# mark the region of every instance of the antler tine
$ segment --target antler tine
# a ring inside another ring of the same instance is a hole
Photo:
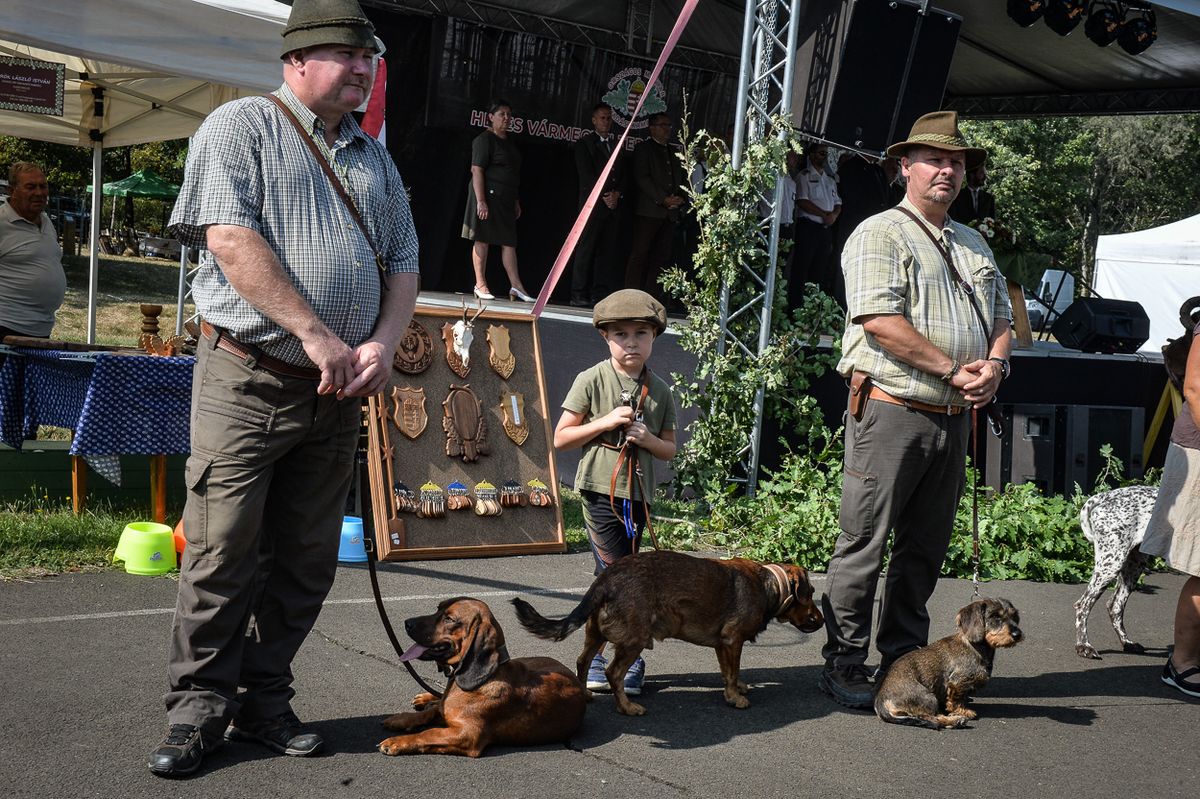
[[[478,300],[479,310],[470,318],[469,324],[473,324],[482,314],[486,310],[488,306],[484,304],[482,300]]]

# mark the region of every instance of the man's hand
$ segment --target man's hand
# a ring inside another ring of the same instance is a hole
[[[301,342],[306,353],[321,373],[317,393],[322,395],[341,391],[355,380],[354,352],[343,342],[326,329],[312,335],[301,337]]]
[[[999,364],[995,361],[980,359],[962,366],[959,372],[951,381],[951,385],[959,389],[962,396],[976,408],[985,407],[993,398],[1003,378],[1003,373]]]
[[[607,191],[602,194],[601,198],[605,205],[611,210],[615,210],[620,196],[618,192],[614,191]]]
[[[338,398],[371,396],[385,389],[390,374],[391,358],[383,344],[376,341],[368,340],[353,350],[355,377],[338,393]]]

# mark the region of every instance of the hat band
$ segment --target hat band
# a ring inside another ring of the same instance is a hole
[[[961,137],[942,134],[930,133],[915,134],[909,138],[909,143],[915,143],[930,142],[966,148],[970,148],[970,145]]]
[[[285,36],[299,31],[333,27],[369,27],[373,29],[372,23],[364,17],[346,17],[342,18],[330,18],[297,23],[286,28],[281,35]]]

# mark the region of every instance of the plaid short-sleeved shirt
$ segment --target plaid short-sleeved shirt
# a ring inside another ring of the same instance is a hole
[[[941,382],[939,375],[928,374],[893,357],[854,320],[873,314],[901,314],[941,351],[963,364],[988,356],[990,331],[996,319],[1013,319],[1005,282],[995,264],[993,253],[977,231],[947,218],[942,230],[927,222],[906,197],[901,204],[918,215],[919,223],[894,208],[868,218],[853,232],[842,253],[848,309],[839,372],[846,377],[856,370],[868,372],[879,387],[897,397],[939,405],[967,405],[957,390]],[[918,226],[924,224],[949,251],[960,273],[971,283],[989,330],[984,332],[967,296],[958,288],[940,252]]]
[[[374,252],[296,129],[267,97],[242,98],[221,106],[207,117],[190,144],[184,180],[168,230],[189,247],[205,248],[207,225],[244,226],[260,234],[278,257],[283,269],[323,323],[351,347],[367,339],[378,318],[381,288]],[[418,246],[407,193],[390,155],[381,143],[365,134],[349,114],[343,118],[335,145],[324,147],[324,123],[300,102],[285,84],[276,92],[318,142],[351,195],[379,250],[389,274],[418,271]],[[212,324],[282,360],[301,366],[312,366],[299,341],[241,297],[230,284],[211,254],[205,249],[191,290],[199,312]]]

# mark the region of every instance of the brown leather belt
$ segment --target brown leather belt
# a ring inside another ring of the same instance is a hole
[[[868,394],[869,399],[878,400],[887,403],[906,407],[927,412],[944,414],[953,416],[964,412],[967,407],[954,405],[934,405],[914,400],[901,399],[893,396],[876,386],[872,386]]]
[[[216,328],[206,321],[201,321],[201,331],[203,336],[214,340],[214,346],[232,354],[248,362],[252,361],[258,366],[266,370],[283,376],[314,381],[319,381],[321,377],[320,369],[300,367],[262,353],[258,347],[243,344],[223,330]]]

